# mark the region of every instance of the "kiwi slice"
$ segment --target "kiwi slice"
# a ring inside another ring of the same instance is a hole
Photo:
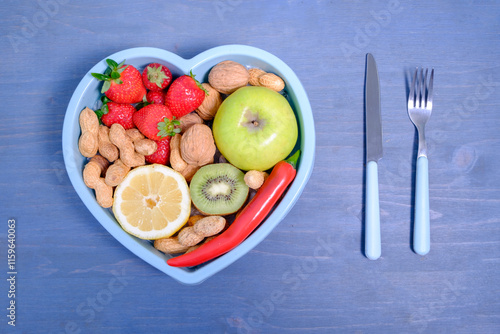
[[[249,188],[244,181],[244,173],[240,170],[232,165],[227,163],[221,163],[217,164],[211,164],[200,168],[193,177],[190,183],[190,190],[192,201],[198,210],[209,215],[227,215],[235,212],[242,207],[246,200],[249,192]]]

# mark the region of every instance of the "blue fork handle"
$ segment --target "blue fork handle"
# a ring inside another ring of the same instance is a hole
[[[428,168],[428,160],[426,156],[421,156],[417,159],[416,170],[416,186],[415,201],[414,224],[413,247],[415,252],[420,255],[426,255],[430,249],[430,227],[429,204],[429,191]]]
[[[378,174],[378,166],[376,161],[368,161],[366,168],[366,182],[365,205],[365,254],[368,259],[375,260],[379,258],[381,254],[380,216],[379,203]]]

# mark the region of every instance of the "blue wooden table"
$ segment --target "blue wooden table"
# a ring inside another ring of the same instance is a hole
[[[1,186],[0,261],[0,333],[426,333],[500,333],[500,118],[500,3],[496,1],[239,1],[131,1],[109,4],[103,1],[7,0],[0,4],[1,41],[0,182]],[[131,47],[148,46],[163,48],[188,59],[211,47],[232,43],[252,45],[273,53],[295,70],[309,95],[315,119],[317,142],[315,169],[299,201],[281,224],[257,247],[229,267],[197,286],[184,286],[139,259],[115,240],[93,217],[72,188],[63,163],[61,136],[66,105],[81,78],[93,65],[111,53]],[[406,111],[408,81],[415,66],[435,68],[434,110],[427,127],[430,179],[431,251],[425,258],[413,253],[411,241],[416,136]],[[363,94],[365,55],[368,51],[375,56],[380,74],[384,156],[379,165],[382,248],[382,258],[370,262],[363,254],[364,125],[363,120]],[[8,251],[15,240],[15,267],[9,268]],[[15,313],[15,327],[8,324],[10,315]]]

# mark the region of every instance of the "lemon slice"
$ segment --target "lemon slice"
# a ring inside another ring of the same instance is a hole
[[[152,240],[169,237],[179,230],[188,220],[191,210],[191,201],[189,188],[185,179],[182,175],[167,166],[157,164],[153,164],[132,169],[117,187],[114,196],[113,211],[116,218],[125,231],[141,239]]]

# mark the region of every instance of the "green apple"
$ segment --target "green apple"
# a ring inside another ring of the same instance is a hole
[[[263,171],[272,168],[275,164],[289,155],[295,146],[298,136],[298,127],[294,112],[286,99],[280,94],[268,88],[251,86],[246,86],[239,89],[226,98],[219,108],[213,123],[213,133],[216,145],[223,156],[233,165],[243,170],[258,170]]]

